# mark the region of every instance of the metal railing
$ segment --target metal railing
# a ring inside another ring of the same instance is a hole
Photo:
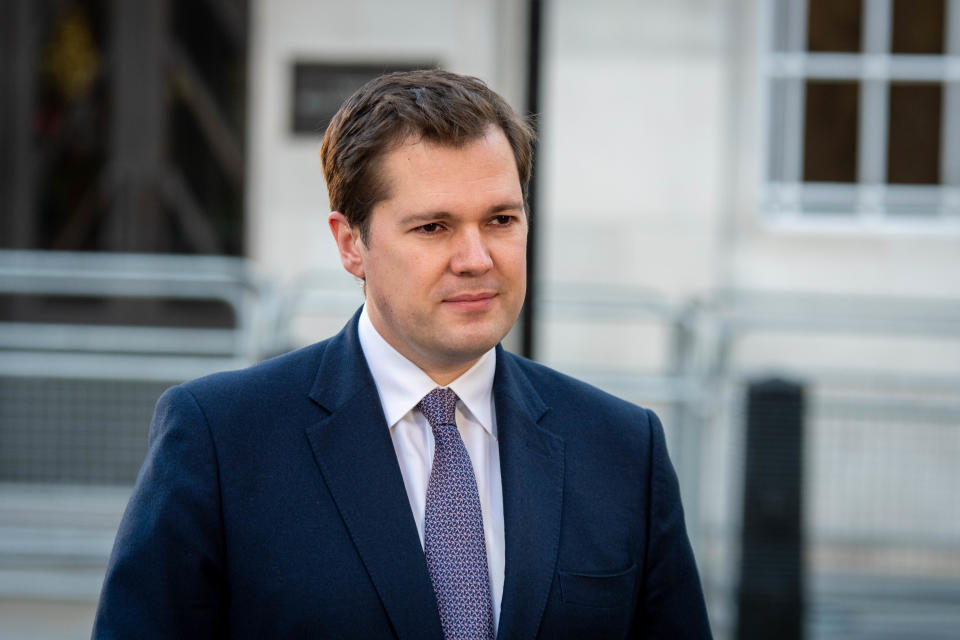
[[[137,326],[68,323],[0,322],[0,375],[43,376],[55,371],[59,377],[127,379],[145,377],[156,380],[184,379],[257,361],[262,354],[262,305],[269,293],[249,262],[239,257],[26,251],[0,250],[0,294],[118,299],[148,299],[216,301],[226,304],[233,312],[235,326],[228,328]],[[151,367],[143,367],[141,356],[152,356]]]
[[[604,341],[654,326],[664,356],[643,369],[604,359],[582,360],[559,338],[539,341],[539,358],[625,398],[651,406],[663,416],[671,453],[680,477],[690,533],[697,550],[717,638],[731,637],[735,609],[742,461],[743,389],[752,377],[772,373],[804,382],[809,392],[806,493],[809,584],[808,638],[866,637],[890,610],[902,614],[891,628],[913,619],[914,637],[943,638],[960,622],[960,552],[960,501],[947,489],[960,481],[955,471],[960,449],[960,357],[960,305],[955,301],[913,300],[735,292],[678,302],[655,292],[616,287],[543,283],[537,308],[538,328],[547,337],[551,326],[567,324],[578,342],[595,341],[603,353],[619,352]],[[0,293],[220,300],[231,307],[237,322],[229,329],[100,326],[54,323],[0,323],[0,466],[15,464],[4,458],[3,432],[20,420],[21,467],[0,486],[0,590],[23,580],[29,564],[41,575],[73,552],[63,546],[72,516],[57,491],[77,491],[77,481],[55,475],[77,464],[77,444],[139,464],[151,405],[162,386],[218,369],[240,366],[302,343],[293,328],[307,316],[327,316],[329,326],[340,326],[361,300],[358,287],[340,274],[312,272],[283,289],[261,281],[247,261],[225,258],[0,252]],[[853,358],[825,347],[811,359],[803,339],[859,341],[921,340],[933,345],[907,367],[861,346]],[[87,495],[122,493],[136,467],[132,462],[112,476],[89,474],[84,481],[120,488],[87,488]],[[23,491],[49,506],[50,518],[39,525],[24,513]],[[101,523],[114,523],[118,501],[103,500]],[[40,467],[49,471],[43,491],[35,491],[30,473]],[[890,474],[899,479],[900,490],[880,482]],[[109,469],[93,455],[93,468]],[[43,592],[42,584],[34,582],[31,593]]]
[[[196,301],[225,305],[232,317],[227,327],[162,326],[163,318],[149,318],[137,325],[125,324],[122,313],[95,323],[0,319],[0,598],[88,601],[96,599],[108,555],[128,493],[146,450],[146,431],[154,402],[165,387],[212,372],[252,364],[263,357],[275,298],[248,261],[230,257],[25,251],[0,251],[0,295],[27,315],[38,307],[37,300],[97,300],[109,307],[111,301]]]

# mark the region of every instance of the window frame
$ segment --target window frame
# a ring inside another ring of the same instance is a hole
[[[859,53],[810,52],[806,49],[808,0],[761,0],[761,45],[759,73],[763,106],[759,207],[763,222],[776,228],[805,230],[898,232],[960,232],[960,0],[945,0],[944,55],[891,54],[893,0],[863,0],[862,49]],[[803,182],[805,85],[808,80],[859,82],[857,153],[857,182]],[[893,184],[886,182],[890,82],[932,82],[942,84],[940,147],[941,181],[939,185]]]

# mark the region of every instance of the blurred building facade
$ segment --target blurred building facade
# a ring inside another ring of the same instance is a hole
[[[799,382],[806,390],[803,493],[808,637],[948,637],[960,597],[960,474],[960,74],[960,0],[599,0],[542,2],[539,143],[537,170],[534,357],[657,410],[664,416],[718,638],[736,633],[747,385],[772,374]],[[343,272],[326,224],[328,208],[318,156],[324,114],[353,83],[380,70],[435,65],[481,77],[520,109],[526,110],[531,3],[514,0],[305,2],[301,0],[170,2],[21,2],[6,45],[19,42],[1,79],[20,98],[3,102],[5,216],[1,219],[3,248],[210,254],[245,257],[258,275],[195,264],[214,291],[193,296],[221,306],[192,307],[164,325],[207,322],[206,330],[276,332],[262,352],[313,341],[338,329],[361,299],[358,286]],[[226,338],[224,349],[207,348],[205,362],[170,360],[140,391],[256,355]],[[10,372],[1,390],[20,399],[40,373]],[[123,36],[140,57],[128,69],[111,52]],[[8,319],[19,321],[39,303],[12,299]],[[269,318],[246,322],[250,303],[270,306]],[[222,291],[226,281],[253,295],[257,302]],[[10,492],[8,513],[24,513],[23,503]],[[134,270],[118,261],[96,270]],[[90,175],[60,171],[70,161]],[[145,422],[123,433],[143,436]],[[102,474],[87,483],[111,484]]]

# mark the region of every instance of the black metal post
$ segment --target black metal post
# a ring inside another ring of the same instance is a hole
[[[113,195],[110,220],[102,246],[113,250],[150,251],[168,245],[163,240],[165,225],[161,208],[159,189],[164,163],[166,134],[165,57],[164,41],[167,27],[167,0],[144,0],[136,2],[113,0],[111,5],[112,27],[112,84],[113,94],[110,166]]]
[[[780,640],[800,640],[804,637],[805,575],[803,556],[803,512],[802,505],[804,430],[804,389],[801,385],[780,380],[766,380],[751,384],[748,390],[742,539],[738,603],[737,640],[758,640],[772,638]]]
[[[527,246],[527,289],[525,303],[522,310],[521,339],[521,354],[529,358],[534,358],[535,332],[535,313],[537,290],[537,232],[536,205],[537,185],[536,152],[539,144],[534,142],[534,166],[530,180],[527,200],[529,227]],[[540,110],[541,56],[542,41],[541,36],[545,3],[540,0],[530,0],[528,7],[527,76],[527,91],[526,110],[539,136],[538,118]]]
[[[0,248],[31,248],[36,239],[36,216],[35,207],[33,134],[32,123],[36,82],[37,10],[32,0],[15,0],[4,4],[5,18],[0,23],[0,204]]]

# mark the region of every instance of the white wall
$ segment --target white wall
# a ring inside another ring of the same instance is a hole
[[[712,291],[719,284],[720,230],[723,208],[722,164],[730,160],[724,143],[724,41],[722,3],[618,0],[560,0],[549,5],[540,158],[539,277],[556,282],[623,286],[680,301]],[[662,330],[630,323],[597,327],[542,315],[537,356],[560,368],[575,367],[574,363],[600,369],[656,368],[664,363],[667,337]]]
[[[581,282],[610,282],[649,287],[676,296],[688,296],[712,287],[718,209],[718,174],[723,63],[716,3],[602,1],[587,3],[570,0],[553,3],[550,10],[541,156],[541,269],[544,278]]]

